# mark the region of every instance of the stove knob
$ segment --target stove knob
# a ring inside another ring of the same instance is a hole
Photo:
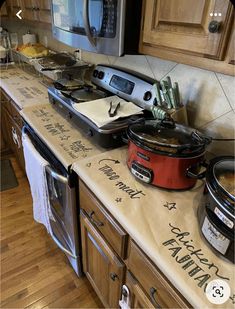
[[[149,91],[148,91],[144,93],[143,100],[145,101],[149,101],[152,97],[152,93]]]
[[[95,77],[97,77],[99,72],[97,71],[99,70],[94,70],[93,73],[93,77],[97,78]]]
[[[103,79],[105,74],[103,73],[105,72],[101,71],[98,73],[98,77],[99,79]]]

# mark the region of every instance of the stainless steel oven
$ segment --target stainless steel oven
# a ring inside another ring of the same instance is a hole
[[[138,48],[141,14],[141,10],[142,0],[61,0],[52,0],[52,30],[54,37],[60,41],[76,48],[80,48],[89,51],[116,56],[120,56],[126,53],[136,53]]]
[[[46,167],[46,178],[48,191],[50,212],[50,235],[59,248],[66,254],[73,268],[79,277],[82,273],[81,264],[81,251],[79,233],[79,228],[78,211],[76,203],[77,191],[77,175],[72,171],[66,170],[65,168],[46,145],[41,140],[30,126],[26,122],[23,128],[23,132],[27,134],[33,144],[39,153],[48,163]]]

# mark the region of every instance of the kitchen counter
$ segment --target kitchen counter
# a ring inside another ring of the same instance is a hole
[[[127,232],[179,291],[195,308],[211,308],[215,306],[208,301],[204,292],[207,283],[214,279],[224,279],[231,287],[231,298],[218,308],[231,308],[234,304],[235,297],[234,276],[234,265],[224,259],[217,256],[208,245],[200,233],[197,218],[197,209],[203,189],[203,182],[199,181],[193,189],[179,192],[163,190],[138,182],[129,171],[126,164],[127,151],[126,147],[108,151],[95,145],[73,125],[61,115],[48,103],[47,90],[36,78],[15,67],[1,71],[0,85],[22,110],[21,115],[33,128],[38,135],[54,153],[67,169],[72,165],[75,171]]]
[[[37,104],[48,103],[47,88],[40,82],[38,77],[25,72],[17,66],[11,66],[6,69],[1,67],[0,76],[0,86],[14,101],[18,106],[21,110],[25,106]]]
[[[209,281],[216,279],[221,279],[227,282],[231,289],[231,296],[224,305],[215,305],[221,308],[230,308],[234,307],[235,291],[235,269],[233,264],[215,254],[206,242],[200,232],[197,220],[197,210],[203,190],[204,183],[199,180],[193,189],[179,192],[163,190],[137,181],[129,171],[126,164],[127,148],[125,147],[100,154],[73,164],[73,168],[90,189],[146,254],[190,303],[196,308],[211,308],[215,306],[207,300],[204,290]]]
[[[77,127],[70,121],[64,118],[58,111],[54,109],[50,103],[24,107],[20,114],[34,130],[41,139],[68,170],[73,163],[85,158],[105,152],[105,149],[93,144],[91,139],[88,139],[86,135],[79,131]]]

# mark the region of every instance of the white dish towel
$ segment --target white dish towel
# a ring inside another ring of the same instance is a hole
[[[33,200],[33,214],[35,221],[36,221],[44,225],[47,229],[48,233],[52,234],[51,233],[51,229],[49,219],[49,213],[51,217],[51,215],[47,185],[46,176],[46,172],[45,168],[49,164],[38,152],[30,140],[27,134],[23,133],[22,138],[23,149],[24,153],[26,173],[30,184],[30,187]]]

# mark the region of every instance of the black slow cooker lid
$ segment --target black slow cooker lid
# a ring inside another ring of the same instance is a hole
[[[167,151],[167,148],[171,152],[185,152],[193,150],[200,149],[204,148],[211,140],[200,133],[194,129],[180,124],[175,123],[171,121],[165,121],[147,120],[143,123],[139,123],[131,125],[128,129],[129,136],[134,139],[141,143],[150,147],[155,148],[155,146],[159,146],[163,147],[163,151]]]

